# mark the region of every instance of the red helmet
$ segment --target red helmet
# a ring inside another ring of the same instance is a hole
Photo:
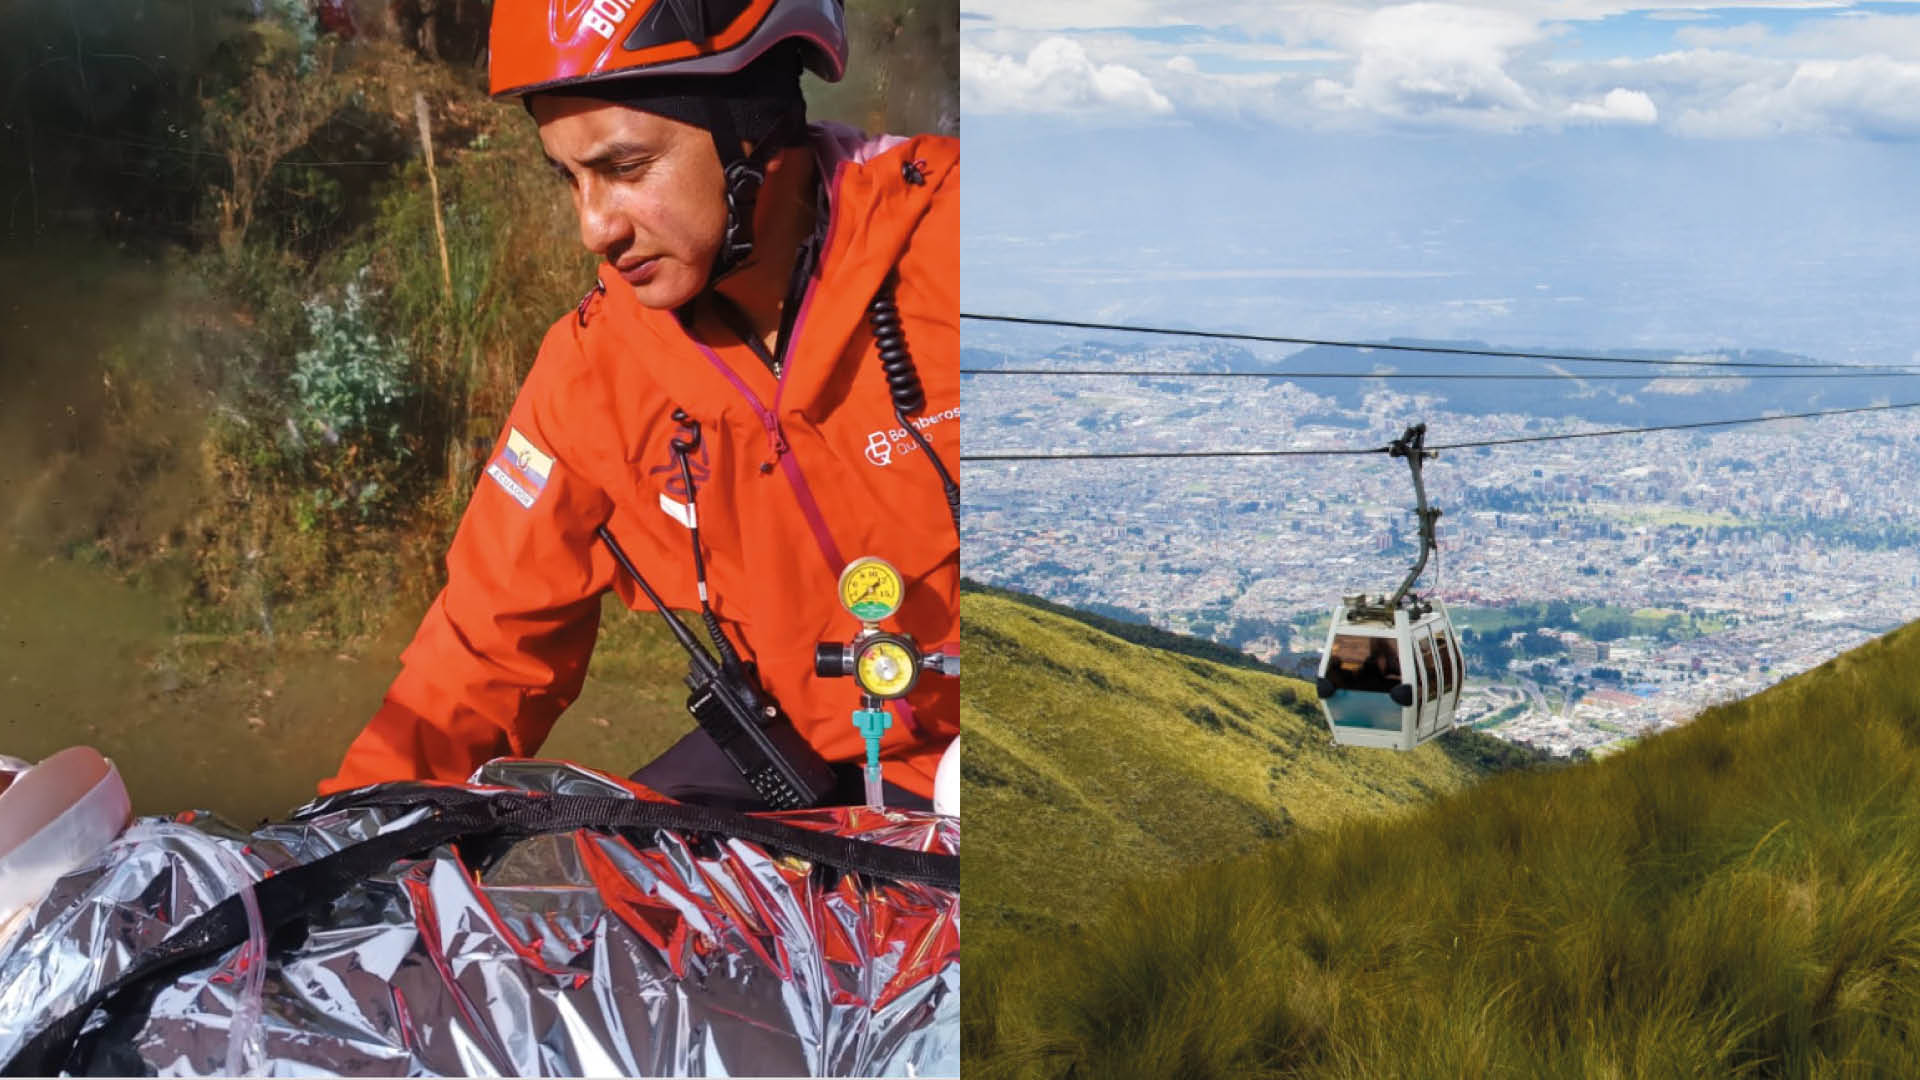
[[[848,54],[841,0],[495,0],[490,31],[490,92],[496,96],[519,95],[576,84],[649,75],[722,75],[739,71],[779,42],[795,38],[810,47],[803,49],[805,65],[829,83],[841,79]]]

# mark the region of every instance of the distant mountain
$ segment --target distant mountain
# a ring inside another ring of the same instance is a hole
[[[1132,878],[1248,850],[1299,830],[1323,830],[1460,790],[1491,772],[1538,762],[1540,758],[1478,733],[1458,733],[1411,754],[1345,751],[1332,745],[1310,685],[1272,673],[1241,654],[1235,667],[1197,656],[1231,653],[1218,644],[1128,624],[1117,624],[1003,590],[968,590],[961,599],[967,670],[962,682],[965,802],[968,827],[969,953],[987,942],[1015,943],[1032,933],[1047,937],[1096,914],[1099,897]],[[1148,632],[1167,649],[1134,645],[1096,627]]]
[[[1172,739],[1180,700],[1243,702],[1136,652],[1118,653],[1131,695],[1169,694],[1134,712],[1084,686],[1087,654],[1052,653],[1062,672],[1010,682],[1011,665],[982,681],[978,727],[989,767],[1015,755],[1032,788],[1013,787],[1027,805],[978,786],[970,875],[1019,902],[1062,904],[1051,920],[1083,922],[1080,933],[1026,936],[970,961],[966,1043],[970,1076],[1818,1076],[1846,1065],[1861,1075],[1920,1076],[1920,694],[1920,624],[1913,624],[1746,700],[1710,710],[1688,726],[1590,764],[1497,780],[1396,816],[1367,815],[1368,807],[1402,802],[1424,779],[1387,772],[1445,762],[1351,757],[1330,775],[1369,786],[1325,814],[1348,827],[1305,830],[1241,859],[1218,836],[1246,817],[1257,794],[1195,796],[1196,774],[1247,792],[1249,762],[1286,724],[1244,719],[1204,757]],[[1028,645],[1062,648],[1040,617],[993,608],[969,610],[974,655],[1015,657]],[[1319,760],[1306,744],[1276,777],[1272,799],[1305,824],[1305,764]],[[1146,867],[1126,888],[1076,858],[1092,842],[1106,860]],[[993,829],[1020,852],[979,857],[980,835]],[[1026,739],[995,746],[1003,730],[1025,730]],[[1116,786],[1144,792],[1129,802],[1106,793]],[[1197,869],[1195,852],[1222,857]]]
[[[1920,382],[1910,375],[1855,377],[1838,372],[1774,371],[1794,378],[1745,378],[1766,370],[1642,364],[1607,364],[1311,346],[1278,360],[1262,357],[1235,343],[1153,339],[1123,346],[1095,340],[1022,357],[1005,348],[962,348],[962,364],[966,368],[1055,367],[1172,370],[1200,373],[1295,372],[1430,375],[1456,372],[1553,377],[1511,381],[1432,379],[1300,379],[1298,385],[1333,400],[1338,410],[1359,410],[1365,394],[1382,389],[1440,399],[1449,411],[1475,415],[1499,413],[1578,418],[1610,424],[1667,424],[1762,415],[1771,412],[1859,407],[1882,401],[1920,399]],[[1633,360],[1783,363],[1814,363],[1809,357],[1761,349],[1696,353],[1650,350],[1597,351],[1590,355]],[[1391,339],[1387,344],[1523,352],[1527,347],[1468,341]],[[1178,378],[1142,378],[1141,383],[1176,395],[1191,385]],[[1624,379],[1582,378],[1597,374],[1632,376]]]
[[[984,368],[998,368],[1018,366],[1020,358],[1014,353],[1002,350],[963,345],[960,356],[961,367],[965,369]]]

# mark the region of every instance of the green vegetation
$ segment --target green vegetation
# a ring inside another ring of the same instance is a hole
[[[1505,635],[1517,630],[1535,629],[1539,626],[1540,607],[1490,608],[1462,607],[1448,609],[1456,628],[1464,635],[1468,631],[1489,635]]]
[[[1682,640],[1723,627],[1725,620],[1703,612],[1648,608],[1636,609],[1591,605],[1576,609],[1564,602],[1497,608],[1460,607],[1449,611],[1464,637],[1469,630],[1481,636],[1502,638],[1515,631],[1547,629],[1576,630],[1594,640],[1609,641],[1631,636],[1663,637]]]
[[[1511,660],[1545,657],[1565,653],[1565,644],[1541,632],[1546,629],[1574,630],[1595,641],[1609,642],[1631,637],[1650,637],[1665,641],[1679,641],[1722,630],[1731,624],[1725,616],[1696,610],[1682,611],[1647,608],[1632,610],[1609,606],[1587,606],[1577,610],[1565,602],[1500,608],[1461,607],[1450,612],[1459,631],[1471,670],[1486,673],[1505,672]],[[1508,642],[1515,632],[1524,634],[1516,643]]]
[[[1689,726],[1582,767],[1493,779],[1412,814],[1363,816],[1195,870],[1162,859],[1159,878],[1138,880],[1074,933],[970,958],[966,1053],[970,1074],[988,1077],[1097,1076],[1784,1076],[1915,1075],[1920,1065],[1920,696],[1920,624],[1880,639],[1751,699],[1711,710]],[[1090,912],[1095,889],[1081,889],[1067,911]]]
[[[13,466],[10,497],[0,509],[0,622],[11,643],[0,669],[15,706],[0,728],[0,751],[32,757],[84,740],[117,759],[142,814],[208,807],[241,822],[281,812],[307,798],[376,708],[411,632],[442,582],[446,546],[546,328],[568,314],[592,281],[595,258],[581,249],[565,185],[554,178],[523,108],[485,96],[487,3],[374,0],[11,0],[0,4],[0,85],[6,88],[7,122],[0,125],[0,280],[7,298],[0,326],[0,451]],[[830,88],[808,78],[811,116],[889,132],[957,131],[957,4],[877,0],[849,10],[849,78]],[[587,688],[542,752],[624,772],[643,763],[685,731],[683,659],[655,621],[608,602]]]
[[[1524,714],[1530,710],[1531,706],[1525,702],[1520,702],[1504,707],[1482,720],[1475,722],[1474,727],[1478,730],[1489,730],[1497,727]]]
[[[30,485],[0,540],[42,553],[77,553],[126,579],[163,587],[195,631],[363,639],[401,612],[416,613],[439,584],[442,553],[547,326],[570,311],[593,279],[594,257],[581,250],[565,187],[554,181],[523,108],[485,96],[486,5],[364,0],[100,0],[80,22],[57,0],[23,0],[0,14],[0,60],[15,121],[0,136],[0,195],[13,209],[0,228],[11,254],[0,266],[16,314],[0,330],[12,392],[0,408],[15,425],[0,448],[48,470]],[[957,16],[950,0],[928,6],[888,0],[849,11],[850,77],[831,87],[807,77],[812,117],[895,131],[957,130]],[[74,510],[77,487],[103,490]],[[22,421],[63,411],[70,424]]]
[[[1332,745],[1310,686],[1293,679],[1127,642],[1036,599],[996,590],[967,592],[961,601],[967,669],[962,685],[965,800],[968,825],[969,964],[994,970],[996,955],[1024,955],[1030,944],[1075,928],[1123,883],[1245,850],[1300,830],[1324,830],[1357,816],[1372,817],[1463,788],[1488,772],[1524,766],[1539,759],[1485,736],[1460,734],[1407,754],[1345,751]],[[993,1000],[970,983],[967,1008]],[[1214,644],[1186,639],[1186,648],[1218,649]]]

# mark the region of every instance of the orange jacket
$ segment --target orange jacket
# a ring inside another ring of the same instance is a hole
[[[864,309],[892,270],[899,272],[895,296],[927,400],[917,425],[956,477],[959,450],[958,147],[954,139],[866,140],[847,129],[824,125],[813,132],[831,202],[828,241],[792,337],[784,376],[778,381],[742,343],[700,344],[667,312],[644,309],[610,267],[600,269],[604,289],[550,329],[448,553],[448,580],[402,657],[404,669],[322,793],[404,777],[461,780],[490,757],[535,755],[558,716],[579,694],[596,637],[601,593],[612,587],[631,609],[651,608],[593,535],[604,522],[670,608],[698,610],[690,532],[679,517],[686,500],[670,448],[676,406],[700,424],[701,448],[693,457],[699,527],[714,608],[730,636],[802,733],[830,762],[862,759],[865,745],[849,718],[859,699],[853,680],[813,675],[816,643],[849,641],[859,625],[837,602],[837,574],[855,557],[878,554],[899,569],[909,584],[902,610],[885,625],[911,633],[927,650],[958,649],[958,543],[938,477],[897,422]],[[928,674],[903,704],[882,743],[886,779],[929,796],[940,753],[959,730],[957,680]]]

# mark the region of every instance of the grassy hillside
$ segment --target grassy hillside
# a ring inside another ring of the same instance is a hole
[[[1278,674],[1285,672],[1233,647],[1210,640],[1167,631],[1144,622],[1131,621],[1073,608],[1034,596],[962,579],[962,591],[1010,599],[1031,608],[1063,616],[1136,645],[1216,662],[1227,666]]]
[[[966,1055],[973,1076],[1920,1076],[1920,626],[1908,627],[1751,699],[1713,710],[1690,726],[1589,766],[1495,779],[1411,814],[1362,818],[1160,881],[1138,883],[1085,932],[973,959]]]
[[[964,594],[962,608],[967,665],[962,692],[971,958],[1017,947],[1028,936],[1049,937],[1097,913],[1102,897],[1130,879],[1244,851],[1301,829],[1324,829],[1356,817],[1370,817],[1462,788],[1521,755],[1482,735],[1446,739],[1411,754],[1344,752],[1332,746],[1307,683],[1129,643],[1041,605],[998,590]]]

